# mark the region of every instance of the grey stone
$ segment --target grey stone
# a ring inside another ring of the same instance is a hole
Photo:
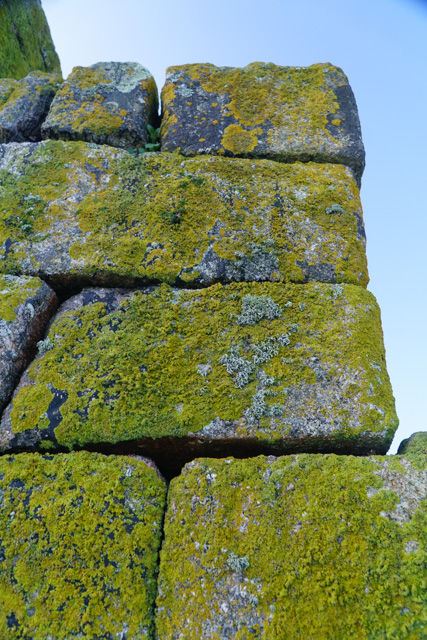
[[[17,142],[36,142],[41,140],[41,127],[47,115],[51,103],[60,84],[61,80],[58,75],[39,72],[31,72],[28,76],[19,81],[0,80],[0,143]]]
[[[29,362],[35,355],[37,341],[41,340],[48,321],[55,311],[57,304],[56,295],[48,285],[36,278],[22,276],[0,275],[0,413],[9,400],[22,372]]]
[[[55,97],[47,118],[42,128],[43,138],[70,140],[79,140],[125,148],[142,147],[149,141],[146,127],[157,123],[158,97],[157,88],[153,77],[146,68],[135,62],[101,62],[88,67],[75,67]]]
[[[230,156],[270,158],[284,162],[309,161],[345,164],[353,170],[359,186],[365,163],[365,155],[355,99],[347,78],[340,68],[327,64],[318,64],[307,67],[285,67],[257,62],[242,68],[219,67],[209,64],[194,64],[171,67],[167,70],[166,83],[162,91],[162,113],[161,138],[163,151],[178,151],[184,155],[215,154]]]

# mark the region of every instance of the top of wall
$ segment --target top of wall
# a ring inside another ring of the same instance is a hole
[[[20,79],[26,76],[30,71],[61,72],[59,59],[55,50],[48,24],[40,0],[0,0],[0,39],[1,45],[0,68],[0,77]]]

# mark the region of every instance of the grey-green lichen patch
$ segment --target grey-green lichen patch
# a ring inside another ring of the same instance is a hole
[[[1,44],[0,73],[1,78],[14,78],[19,79],[25,77],[29,72],[38,70],[53,73],[61,73],[59,60],[57,56],[43,9],[39,0],[3,0],[0,4],[0,40]]]
[[[358,286],[342,285],[338,297],[334,285],[319,284],[295,285],[244,283],[199,290],[172,289],[164,285],[136,291],[89,289],[66,302],[51,325],[48,336],[53,347],[38,356],[26,372],[1,422],[0,441],[2,450],[36,447],[44,440],[52,441],[56,447],[81,447],[96,443],[153,442],[162,438],[173,439],[183,449],[196,439],[198,444],[219,442],[224,452],[231,443],[250,443],[257,451],[327,450],[361,453],[369,451],[386,452],[398,423],[386,367],[379,312],[373,295]],[[256,310],[251,314],[248,307],[253,301]]]
[[[368,280],[362,211],[358,189],[349,169],[338,165],[307,163],[284,164],[271,161],[213,157],[183,158],[175,154],[151,153],[137,159],[122,151],[77,142],[48,141],[38,144],[0,145],[0,271],[37,275],[59,286],[84,283],[114,286],[154,282],[201,287],[220,281],[306,281],[348,282],[365,286]],[[338,204],[343,210],[327,214],[327,208]]]
[[[327,64],[316,64],[309,67],[285,67],[257,62],[242,68],[219,67],[209,64],[193,64],[170,67],[167,71],[166,83],[162,91],[163,118],[161,131],[162,151],[180,151],[183,155],[208,154],[248,157],[265,157],[287,162],[301,161],[332,162],[352,167],[359,185],[364,166],[364,150],[355,100],[347,78],[340,68]]]
[[[425,571],[427,556],[427,483],[426,464],[421,470],[412,466],[411,457],[398,457],[406,472],[404,484],[401,472],[393,470],[394,457],[362,458],[346,456],[303,454],[279,458],[227,459],[199,459],[187,465],[181,476],[173,480],[169,491],[157,597],[156,640],[221,640],[227,638],[238,640],[332,640],[375,640],[380,638],[422,640],[427,636],[427,598],[425,586]]]
[[[414,462],[414,467],[416,463],[421,466],[426,464],[427,458],[427,432],[417,432],[401,442],[398,451],[399,454],[410,455]]]
[[[36,343],[42,336],[48,321],[56,309],[57,301],[55,294],[46,284],[37,278],[22,276],[5,275],[0,277],[0,412],[4,409],[5,405],[9,401],[20,375],[25,367],[34,356]]]
[[[0,143],[12,142],[41,141],[41,127],[47,115],[51,103],[62,80],[58,74],[49,74],[41,72],[31,72],[30,74],[18,82],[14,81],[0,81]],[[11,82],[15,83],[12,87]]]
[[[147,124],[155,124],[157,120],[158,94],[154,79],[146,68],[137,63],[101,62],[88,67],[75,67],[55,97],[48,116],[42,128],[44,138],[71,140],[79,140],[125,148],[144,146],[147,141]]]
[[[130,457],[106,456],[82,452],[68,455],[46,456],[26,454],[0,458],[0,637],[10,640],[21,638],[63,640],[72,638],[137,639],[151,639],[153,630],[153,606],[155,597],[158,553],[160,544],[165,496],[165,486],[154,470],[142,460]]]

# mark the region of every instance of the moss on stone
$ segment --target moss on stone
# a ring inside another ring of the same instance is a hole
[[[38,278],[30,277],[16,277],[5,275],[0,275],[0,319],[8,322],[12,322],[16,319],[16,315],[15,311],[18,306],[26,303],[28,299],[35,295],[40,288],[42,284]]]
[[[361,204],[358,190],[349,170],[338,165],[296,164],[289,165],[266,161],[200,157],[184,159],[168,153],[146,154],[140,159],[105,147],[89,148],[86,144],[49,141],[33,147],[2,148],[10,155],[0,163],[0,243],[12,242],[0,266],[0,270],[66,278],[74,274],[98,279],[99,283],[118,284],[122,280],[164,281],[169,284],[208,285],[219,280],[262,280],[303,282],[309,280],[349,282],[365,286],[368,280]],[[330,215],[327,211],[333,206],[341,208]]]
[[[287,443],[306,438],[338,448],[348,442],[358,450],[386,451],[397,425],[392,393],[386,371],[379,312],[373,296],[359,287],[343,284],[338,295],[333,285],[280,285],[251,283],[212,287],[201,291],[175,290],[163,286],[151,292],[138,291],[132,294],[113,311],[108,312],[104,303],[96,302],[63,314],[52,324],[49,335],[53,347],[33,362],[27,381],[13,401],[11,426],[15,434],[29,428],[40,430],[42,436],[68,448],[99,442],[113,443],[141,438],[182,437],[189,433],[198,433],[201,437],[214,438],[216,420],[224,421],[226,437],[251,438],[283,449]],[[245,301],[248,297],[265,299],[281,311],[278,315],[258,315],[252,323],[246,322]],[[47,419],[47,407],[56,391],[66,396],[58,406],[53,431]]]
[[[98,454],[79,453],[70,455],[44,456],[25,454],[0,459],[1,496],[0,511],[0,632],[1,638],[53,638],[57,640],[74,637],[112,638],[152,638],[153,624],[153,605],[156,592],[157,559],[160,541],[165,495],[164,483],[158,478],[155,471],[139,460],[118,456],[106,457]]]
[[[413,469],[409,459],[399,458],[407,473],[404,481],[412,483],[409,493],[401,482],[399,473],[388,468],[392,457],[371,459],[329,455],[303,455],[279,458],[229,459],[199,459],[187,465],[182,474],[171,482],[165,525],[165,541],[162,547],[156,622],[158,640],[218,639],[227,637],[249,640],[255,637],[264,640],[346,640],[350,638],[369,640],[380,638],[422,640],[427,626],[427,602],[425,584],[427,514],[425,509],[426,473]]]
[[[0,77],[4,78],[9,77],[19,79],[24,77],[31,71],[61,72],[59,60],[54,48],[46,18],[39,0],[3,0],[0,6],[0,40],[2,48],[0,60]]]
[[[403,440],[399,446],[398,453],[410,457],[412,461],[414,468],[425,468],[427,461],[427,432],[416,432],[410,436],[410,438]]]

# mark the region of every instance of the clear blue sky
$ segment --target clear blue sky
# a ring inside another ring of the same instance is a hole
[[[152,3],[134,0],[42,0],[65,78],[76,65],[87,66],[100,61],[138,61],[152,71],[160,91],[167,66],[186,63],[209,62],[221,66],[243,66],[254,61],[274,62],[279,65],[305,66],[318,62],[330,62],[342,68],[348,76],[358,104],[367,158],[361,193],[368,241],[367,249],[371,281],[369,286],[381,306],[388,366],[401,424],[390,452],[394,453],[400,441],[414,432],[427,429],[426,407],[427,353],[427,194],[427,3],[417,0],[293,0],[263,0],[219,0],[207,3],[197,0],[162,0],[157,10]]]

